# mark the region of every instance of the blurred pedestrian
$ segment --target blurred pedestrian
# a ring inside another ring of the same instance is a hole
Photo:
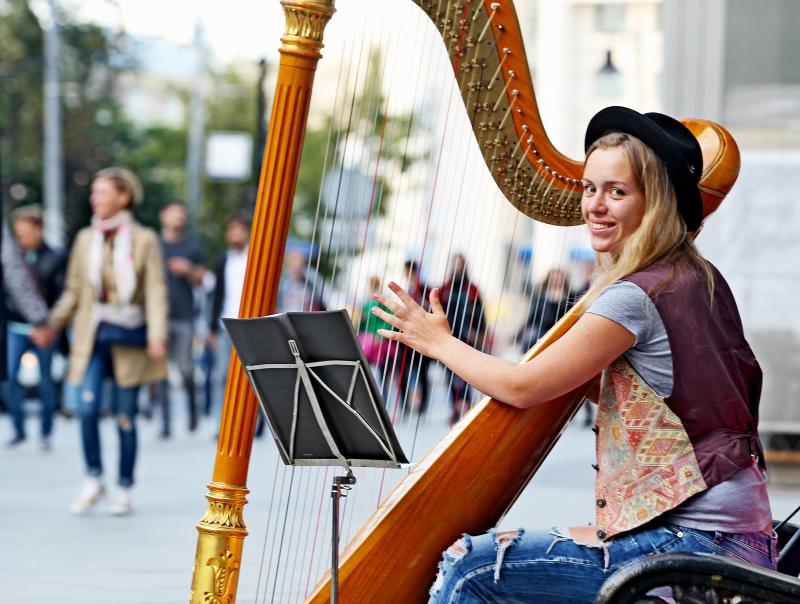
[[[39,375],[38,391],[41,408],[41,447],[49,451],[54,412],[57,406],[57,390],[52,375],[52,363],[55,345],[51,342],[44,346],[37,346],[29,337],[34,326],[26,318],[24,308],[29,304],[27,300],[19,307],[12,297],[8,304],[7,360],[7,399],[16,435],[8,445],[13,445],[23,442],[26,437],[25,430],[24,395],[17,378],[23,354],[32,350],[38,359]],[[22,253],[26,268],[35,282],[38,291],[48,308],[54,304],[63,290],[66,265],[65,255],[59,250],[53,249],[44,242],[42,214],[40,206],[30,205],[19,208],[12,213],[12,225],[17,245]]]
[[[8,302],[13,303],[27,323],[32,326],[28,337],[38,346],[45,347],[50,345],[53,339],[52,329],[47,325],[48,311],[46,303],[40,294],[33,278],[26,266],[21,252],[4,221],[2,221],[0,232],[0,274],[2,278],[3,294],[0,298],[0,336],[6,337]],[[7,371],[7,346],[0,346],[0,375],[5,378]],[[14,446],[23,442],[24,438],[20,441],[18,432],[7,445]]]
[[[536,287],[530,303],[529,312],[525,322],[514,338],[519,342],[523,351],[529,350],[567,311],[571,307],[567,274],[563,269],[553,268],[548,271],[544,279]]]
[[[428,408],[429,388],[428,370],[430,363],[430,358],[400,344],[397,355],[400,360],[402,389],[406,393],[407,401],[407,411],[424,414]],[[413,299],[424,308],[427,308],[427,296],[430,290],[427,284],[420,276],[419,263],[414,260],[407,260],[404,264],[404,274],[406,286],[406,290]]]
[[[206,417],[211,415],[213,402],[215,394],[214,390],[216,375],[216,351],[208,345],[209,325],[213,304],[213,298],[216,287],[216,276],[212,270],[206,270],[198,290],[198,310],[195,328],[203,344],[199,362],[202,374],[203,412]]]
[[[209,321],[209,330],[205,344],[210,350],[215,351],[218,389],[221,401],[224,392],[232,349],[232,343],[226,331],[220,327],[220,318],[238,318],[242,291],[245,277],[250,233],[250,221],[242,216],[235,216],[228,221],[225,235],[227,248],[215,266],[215,274],[216,278]]]
[[[93,214],[91,225],[78,233],[70,253],[65,291],[51,312],[50,323],[54,329],[61,330],[71,319],[74,332],[67,381],[80,386],[80,426],[83,451],[88,477],[70,508],[74,513],[84,513],[96,505],[105,494],[99,428],[103,380],[110,373],[115,391],[115,414],[120,444],[118,490],[110,505],[110,512],[115,515],[127,515],[133,508],[132,490],[137,449],[136,416],[140,385],[166,379],[167,329],[168,302],[162,254],[156,233],[136,223],[131,212],[132,207],[142,202],[143,194],[140,182],[134,174],[122,168],[107,168],[97,173],[92,183],[90,201]]]
[[[323,283],[314,269],[309,266],[309,253],[299,244],[288,244],[285,254],[283,270],[280,282],[276,308],[276,312],[297,311],[317,311],[326,310],[326,305],[323,299]]]
[[[183,202],[175,200],[165,205],[159,215],[161,226],[160,242],[166,269],[169,304],[168,333],[169,360],[178,368],[187,400],[188,410],[188,429],[193,432],[197,426],[197,408],[193,353],[195,308],[193,288],[200,284],[206,271],[204,257],[200,244],[193,238],[186,236],[187,210]],[[155,404],[161,407],[162,419],[161,437],[169,437],[171,432],[171,402],[167,379],[154,383]]]
[[[440,290],[440,297],[454,336],[463,342],[480,349],[484,347],[486,332],[483,304],[478,286],[470,280],[465,256],[461,253],[457,253],[452,256],[446,278]],[[451,422],[456,423],[468,409],[472,401],[471,386],[447,368],[446,375],[452,408]]]
[[[358,317],[358,336],[359,342],[378,382],[387,381],[385,375],[386,368],[391,366],[396,348],[393,344],[377,335],[378,329],[391,329],[391,325],[380,319],[372,313],[372,308],[379,305],[383,310],[387,310],[374,299],[374,294],[381,292],[382,286],[380,276],[373,275],[368,278],[368,292],[359,310]]]

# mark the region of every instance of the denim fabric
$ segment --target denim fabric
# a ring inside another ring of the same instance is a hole
[[[84,457],[87,468],[87,473],[91,476],[99,476],[103,473],[99,428],[99,423],[102,405],[102,392],[103,380],[111,370],[112,362],[109,345],[96,344],[79,393],[79,407],[81,434]],[[132,486],[134,481],[134,470],[137,448],[137,436],[135,418],[137,411],[139,386],[122,388],[115,383],[112,410],[116,418],[120,442],[119,473],[119,485],[125,487]]]
[[[53,353],[53,347],[41,348],[34,345],[27,335],[9,330],[7,334],[7,400],[16,436],[25,438],[25,418],[23,406],[24,398],[22,390],[16,378],[23,354],[28,351],[34,351],[38,359],[40,372],[39,393],[41,405],[41,436],[46,439],[52,433],[53,417],[57,402],[57,395],[51,372]]]
[[[670,525],[658,525],[625,533],[600,546],[579,545],[559,529],[497,533],[493,532],[475,537],[465,536],[460,543],[461,548],[451,547],[445,552],[438,576],[431,590],[430,604],[465,604],[498,602],[558,604],[567,603],[591,603],[605,580],[621,567],[644,556],[669,552],[703,552],[734,557],[768,568],[774,568],[776,561],[775,537],[762,532],[744,534],[712,533]]]

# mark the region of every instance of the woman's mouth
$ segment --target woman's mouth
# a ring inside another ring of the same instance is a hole
[[[597,232],[607,230],[613,227],[614,225],[613,223],[609,223],[590,221],[590,227],[593,232]]]

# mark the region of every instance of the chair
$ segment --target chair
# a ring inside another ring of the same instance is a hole
[[[739,604],[795,604],[800,602],[800,533],[796,525],[785,524],[778,529],[778,544],[779,550],[778,571],[771,571],[731,558],[698,553],[662,554],[650,556],[619,570],[606,581],[595,600],[595,604],[639,604],[665,602],[661,598],[647,595],[650,591],[662,587],[671,587],[674,601],[683,604],[721,604],[725,602],[735,602]]]

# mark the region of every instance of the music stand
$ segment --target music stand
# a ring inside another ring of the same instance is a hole
[[[332,602],[336,604],[338,597],[339,502],[356,482],[351,467],[399,468],[408,463],[391,425],[383,400],[346,311],[292,312],[251,319],[222,319],[255,393],[284,463],[301,466],[342,466],[347,472],[345,476],[335,476],[332,485]]]

